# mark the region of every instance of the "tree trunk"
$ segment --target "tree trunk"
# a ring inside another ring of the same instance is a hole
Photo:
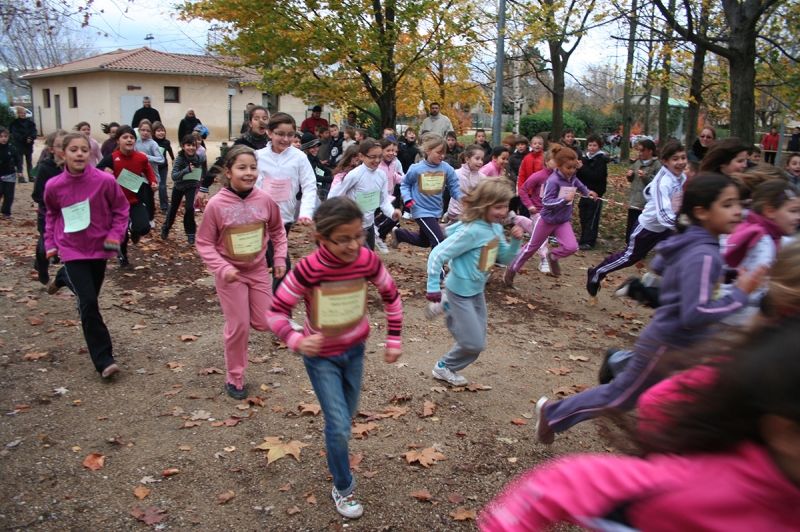
[[[381,131],[386,128],[395,128],[397,115],[396,104],[396,87],[391,84],[388,88],[384,88],[384,90],[376,100],[376,103],[380,111],[380,127]]]
[[[754,122],[755,110],[755,79],[756,43],[755,32],[742,30],[738,31],[733,30],[728,48],[733,52],[729,59],[731,108],[730,133],[731,137],[739,137],[748,143],[753,143],[755,134]]]
[[[514,107],[514,115],[513,119],[514,123],[514,133],[519,136],[520,130],[520,121],[522,109],[522,105],[524,101],[522,95],[519,70],[519,61],[516,59],[510,59],[511,72],[512,78],[512,95]]]
[[[687,114],[687,118],[685,142],[687,149],[692,146],[696,138],[698,131],[698,125],[700,110],[703,100],[702,91],[706,50],[702,45],[696,44],[692,68],[691,81],[689,93],[689,102]],[[700,37],[704,39],[706,37],[708,26],[708,4],[704,2],[698,23],[698,32]]]
[[[563,114],[564,104],[565,80],[565,70],[566,65],[562,62],[560,41],[549,41],[550,54],[552,67],[553,82],[552,99],[553,97],[552,114],[552,123],[551,140],[557,142],[561,137],[564,126]]]
[[[622,118],[623,122],[622,137],[620,148],[620,164],[627,164],[630,159],[630,138],[632,123],[631,96],[632,88],[633,66],[635,50],[635,40],[638,22],[636,15],[637,9],[637,0],[632,0],[631,11],[631,16],[629,20],[630,27],[625,77],[623,99]]]

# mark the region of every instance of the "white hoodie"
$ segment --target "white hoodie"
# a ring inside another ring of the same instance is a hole
[[[312,219],[315,211],[317,199],[316,177],[307,157],[302,151],[290,146],[279,154],[273,151],[271,141],[265,147],[255,152],[257,161],[258,177],[255,186],[269,193],[280,208],[283,224],[295,223],[298,217]],[[302,189],[303,194],[298,215],[297,213],[297,193]],[[290,184],[281,187],[283,180],[289,180]]]

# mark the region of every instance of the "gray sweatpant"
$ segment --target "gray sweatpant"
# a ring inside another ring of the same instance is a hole
[[[484,293],[469,297],[460,296],[447,289],[446,290],[448,309],[446,309],[446,326],[456,341],[451,350],[442,357],[441,361],[449,370],[458,371],[463,369],[476,360],[485,346],[487,325],[487,314]]]

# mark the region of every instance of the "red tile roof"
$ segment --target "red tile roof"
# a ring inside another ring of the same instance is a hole
[[[43,69],[26,74],[24,78],[39,78],[102,71],[142,72],[221,77],[247,82],[257,82],[260,78],[254,69],[228,66],[222,63],[223,59],[208,55],[172,54],[144,47],[132,50],[119,50]],[[224,58],[225,62],[230,62],[230,58]]]

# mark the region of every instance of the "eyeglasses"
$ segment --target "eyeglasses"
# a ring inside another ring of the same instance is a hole
[[[355,238],[350,238],[344,237],[336,239],[335,240],[328,237],[324,237],[325,239],[334,244],[344,247],[350,245],[353,241],[359,246],[363,244],[366,238],[366,234],[363,233]]]
[[[700,135],[700,138],[711,139],[715,138],[711,135]]]
[[[382,155],[364,155],[364,158],[368,159],[372,161],[381,159]]]
[[[288,133],[280,131],[271,131],[269,135],[280,139],[284,139],[288,137],[294,137],[294,133]]]

